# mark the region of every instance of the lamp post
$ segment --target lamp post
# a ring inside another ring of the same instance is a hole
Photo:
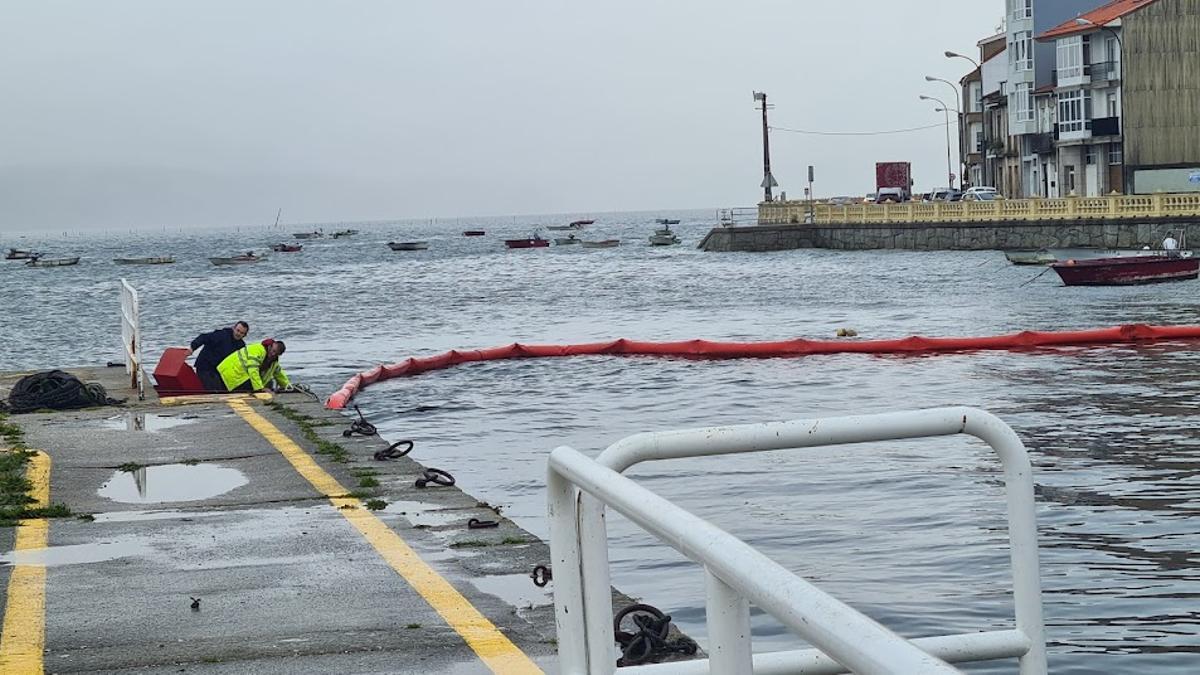
[[[920,100],[927,100],[936,102],[941,105],[941,109],[945,114],[946,150],[946,163],[947,175],[949,183],[948,187],[953,189],[954,185],[951,158],[949,126],[949,116],[948,107],[945,102],[935,97],[931,97],[924,95],[919,95]]]
[[[982,119],[982,144],[983,146],[981,154],[982,160],[982,179],[985,184],[989,184],[988,175],[988,164],[987,155],[988,141],[987,137],[988,127],[986,116],[986,112],[981,102],[980,111]],[[944,52],[945,58],[959,58],[964,59],[972,63],[975,68],[980,70],[981,87],[980,88],[982,93],[982,75],[981,64],[970,57],[948,50]],[[969,137],[966,144],[970,147],[971,142]],[[962,108],[966,108],[964,100]]]
[[[926,75],[924,79],[928,82],[941,82],[950,86],[955,93],[954,101],[959,104],[956,120],[958,124],[957,129],[960,171],[959,175],[960,185],[965,175],[963,151],[964,118],[963,111],[966,110],[962,95],[961,88],[953,83],[942,78]]]
[[[770,167],[768,112],[767,93],[757,91],[752,93],[754,101],[761,102],[764,178],[760,186],[764,188],[765,202],[773,202],[772,187],[778,185],[772,175]]]
[[[1124,87],[1123,82],[1119,86],[1120,110],[1118,116],[1118,134],[1122,148],[1121,178],[1122,182],[1122,192],[1126,192],[1127,180],[1123,131],[1124,103]],[[1088,19],[1082,17],[1078,17],[1073,20],[1077,25],[1094,27],[1102,31],[1106,31],[1114,37],[1118,46],[1118,62],[1123,66],[1123,44],[1119,34],[1109,26],[1100,25]]]

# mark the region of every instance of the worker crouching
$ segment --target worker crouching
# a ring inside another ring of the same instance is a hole
[[[250,344],[234,352],[221,361],[217,369],[228,392],[259,392],[267,388],[280,389],[291,385],[279,362],[279,358],[286,350],[286,343],[268,338],[257,344]]]

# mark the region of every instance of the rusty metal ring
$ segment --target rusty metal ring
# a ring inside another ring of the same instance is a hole
[[[402,440],[394,443],[387,448],[374,453],[374,458],[378,461],[383,461],[393,459],[397,459],[405,456],[412,451],[414,444],[412,440]],[[405,444],[408,446],[403,450],[399,450],[398,447]]]
[[[536,587],[544,587],[552,581],[552,572],[546,565],[539,565],[534,567],[531,574],[531,578]]]
[[[451,486],[455,485],[455,479],[450,473],[440,469],[434,468],[426,468],[422,477],[415,481],[415,486],[419,488],[425,488],[429,483],[445,486]]]
[[[475,518],[469,518],[467,525],[469,529],[480,529],[495,528],[499,526],[499,522],[492,520],[482,520]]]

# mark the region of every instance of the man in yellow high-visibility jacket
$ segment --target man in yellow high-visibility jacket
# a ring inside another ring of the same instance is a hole
[[[273,340],[268,338],[257,344],[250,344],[229,355],[216,367],[228,391],[247,391],[256,392],[264,390],[268,386],[273,384],[276,389],[290,386],[290,381],[277,360],[285,352],[286,346],[284,342]]]

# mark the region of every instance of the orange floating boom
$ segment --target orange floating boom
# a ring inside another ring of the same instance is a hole
[[[1026,331],[1005,335],[977,337],[950,337],[934,338],[915,336],[898,339],[852,341],[799,339],[767,342],[719,342],[699,339],[673,342],[651,342],[622,339],[603,342],[569,345],[524,345],[519,343],[477,350],[455,350],[425,358],[409,358],[394,364],[379,366],[354,376],[326,401],[326,408],[341,409],[362,388],[381,380],[415,375],[468,362],[510,359],[593,355],[646,356],[674,356],[692,358],[720,359],[788,357],[818,354],[856,353],[885,354],[988,350],[1010,350],[1057,346],[1113,344],[1176,339],[1200,339],[1200,326],[1153,326],[1141,324],[1131,324],[1108,328],[1079,331],[1048,332]]]

